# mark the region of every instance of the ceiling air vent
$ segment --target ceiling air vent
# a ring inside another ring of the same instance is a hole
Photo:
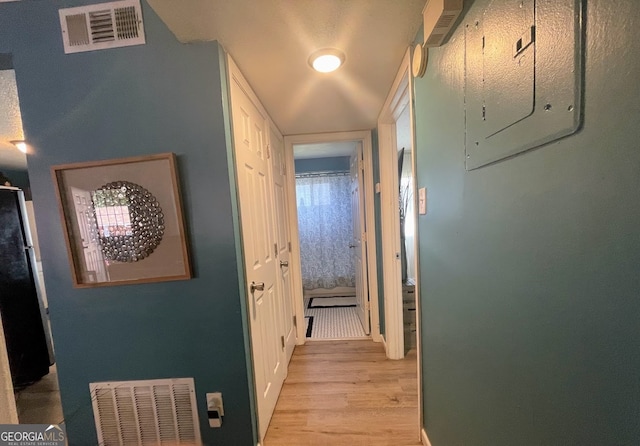
[[[122,0],[109,3],[104,3],[73,8],[61,9],[59,13],[65,54],[144,44],[145,40],[140,0]]]
[[[440,46],[450,32],[462,10],[463,6],[463,0],[428,0],[423,10],[424,32],[424,47],[435,47]]]
[[[99,445],[181,445],[201,445],[199,426],[194,386],[194,380],[190,378],[90,383],[90,390]]]

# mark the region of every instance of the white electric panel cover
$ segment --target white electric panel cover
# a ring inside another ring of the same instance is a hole
[[[583,41],[582,0],[527,0],[507,2],[492,0],[484,10],[470,11],[465,20],[465,68],[466,166],[468,171],[515,155],[574,133],[580,128],[582,121]]]

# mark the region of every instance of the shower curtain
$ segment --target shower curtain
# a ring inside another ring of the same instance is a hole
[[[355,269],[351,251],[348,246],[352,243],[352,227],[350,177],[348,173],[301,176],[296,177],[296,189],[303,288],[307,290],[320,288],[329,289],[337,287],[355,287]]]

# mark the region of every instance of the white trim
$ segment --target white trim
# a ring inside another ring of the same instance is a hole
[[[411,100],[410,49],[408,49],[403,60],[378,119],[380,171],[380,191],[381,214],[385,317],[385,338],[387,342],[387,356],[391,359],[400,359],[404,357],[404,343],[402,295],[402,283],[400,253],[400,238],[398,196],[397,159],[397,147],[395,125],[397,119],[408,104],[411,108]]]
[[[421,431],[421,441],[424,446],[432,446],[431,442],[430,441],[424,428]]]
[[[371,134],[369,130],[344,132],[285,136],[285,155],[287,159],[287,168],[289,172],[295,172],[293,149],[293,144],[306,144],[343,141],[361,141],[363,145],[364,163],[364,185],[365,215],[367,238],[367,272],[369,291],[370,306],[371,338],[377,342],[381,342],[378,306],[378,296],[376,263],[374,197],[373,173],[373,161]],[[302,281],[300,264],[299,235],[297,212],[291,212],[290,219],[290,225],[292,245],[291,258],[291,269],[297,322],[299,321],[297,329],[298,345],[305,344],[304,324],[300,322],[304,320]],[[292,174],[288,179],[287,197],[289,201],[289,210],[297,209],[295,198],[295,179]]]
[[[414,175],[414,192],[413,196],[414,220],[414,243],[415,283],[414,294],[416,310],[416,343],[417,365],[418,387],[418,402],[420,423],[422,426],[423,420],[423,391],[422,368],[421,323],[421,294],[420,290],[421,284],[419,248],[420,250],[419,223],[419,211],[418,194],[417,171],[417,143],[415,127],[415,116],[414,101],[410,100],[409,104],[410,116],[410,135],[412,146],[411,156],[412,166],[412,171]],[[409,91],[412,98],[414,90],[413,77],[409,74]],[[409,49],[409,55],[411,50]]]
[[[0,424],[18,424],[18,417],[13,386],[5,340],[4,330],[0,319],[0,404]]]
[[[385,310],[385,349],[389,358],[400,358],[404,356],[404,343],[401,274],[401,262],[395,259],[395,252],[400,252],[399,212],[397,202],[398,179],[397,177],[396,162],[384,162],[384,154],[396,161],[397,145],[395,134],[395,121],[408,105],[410,114],[410,135],[412,147],[411,154],[412,170],[415,176],[417,169],[416,162],[417,146],[415,136],[415,120],[412,96],[413,92],[413,78],[410,71],[411,50],[409,46],[404,57],[378,120],[380,165],[382,241],[382,253],[390,251],[391,255],[383,255]],[[423,421],[423,390],[422,369],[421,320],[419,238],[418,223],[419,215],[416,211],[414,225],[416,229],[414,237],[415,269],[416,333],[418,393],[418,403],[420,426]],[[414,209],[418,210],[417,196],[414,192]],[[414,189],[418,188],[417,182],[414,182]]]

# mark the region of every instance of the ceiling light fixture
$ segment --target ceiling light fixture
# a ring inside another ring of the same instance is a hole
[[[9,142],[14,145],[17,149],[23,153],[27,154],[27,145],[25,141],[21,140],[14,140]]]
[[[314,52],[309,58],[309,64],[317,71],[323,73],[328,73],[336,70],[345,62],[345,54],[339,50],[332,48],[326,48]]]

